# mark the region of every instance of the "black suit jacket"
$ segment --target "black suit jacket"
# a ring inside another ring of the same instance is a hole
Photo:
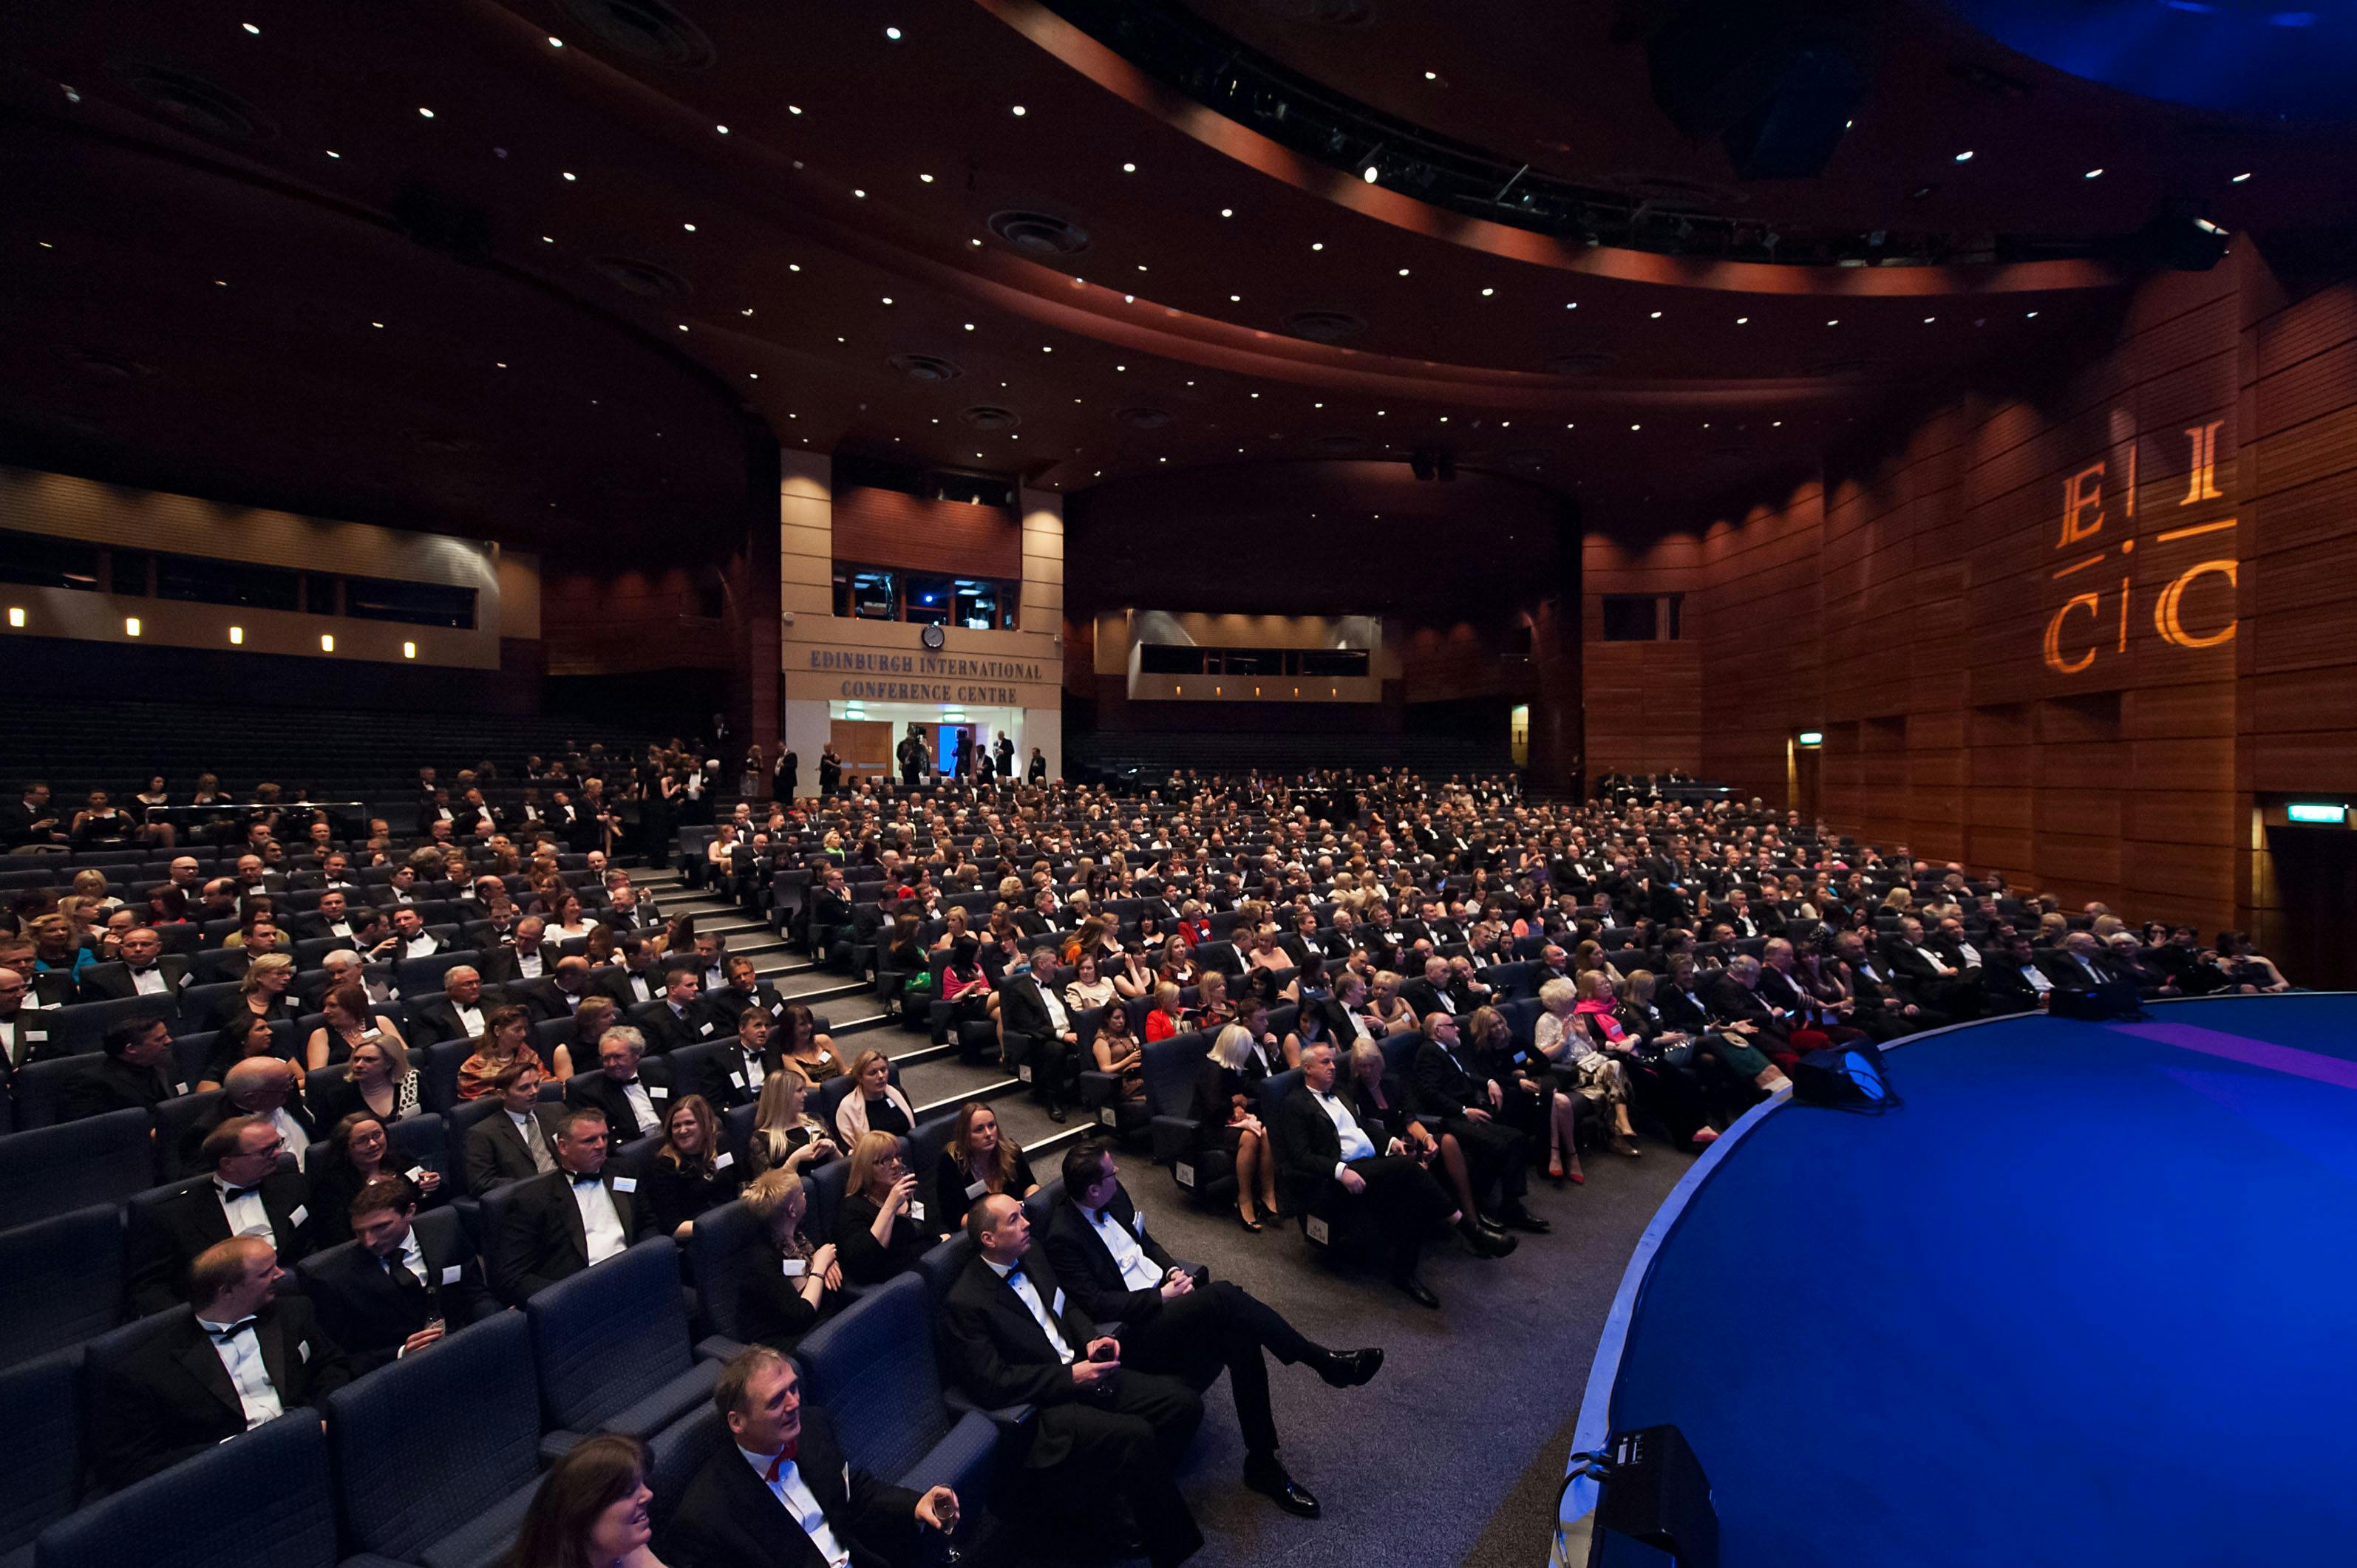
[[[445,998],[421,1006],[412,1005],[406,1014],[411,1023],[404,1035],[414,1049],[445,1041],[476,1038],[477,1032],[467,1028],[458,1017],[454,1004]],[[485,1018],[499,1006],[507,1004],[507,998],[495,985],[485,983],[474,1006]]]
[[[1028,974],[1006,978],[998,986],[1002,1033],[1042,1039],[1058,1035],[1044,998],[1038,976]],[[1069,1026],[1071,1009],[1065,1008]]]
[[[2041,993],[2009,956],[1993,955],[1991,962],[1981,970],[1983,985],[1991,1011],[2006,1015],[2038,1011]]]
[[[945,1292],[937,1325],[942,1376],[957,1384],[974,1403],[989,1410],[1024,1403],[1045,1407],[1086,1398],[1030,1313],[978,1252]],[[1098,1336],[1095,1321],[1062,1287],[1042,1249],[1035,1246],[1022,1260],[1023,1270],[1076,1357],[1085,1354],[1088,1342]],[[1069,1452],[1070,1434],[1060,1429],[1037,1433],[1027,1463],[1034,1469],[1054,1465]],[[1059,1294],[1064,1294],[1061,1313],[1054,1311]]]
[[[2045,955],[2041,966],[2058,989],[2080,991],[2092,989],[2095,984],[2132,980],[2111,959],[2108,953],[2098,950],[2091,960],[2101,979],[2093,981],[2078,960],[2065,950],[2057,950]]]
[[[475,1254],[463,1237],[457,1211],[446,1208],[421,1211],[412,1222],[427,1275],[423,1288],[398,1286],[382,1261],[355,1242],[336,1246],[308,1261],[304,1269],[307,1295],[323,1326],[347,1355],[353,1375],[362,1375],[395,1359],[408,1337],[421,1330],[430,1317],[442,1317],[451,1333],[479,1319],[489,1301]]]
[[[512,942],[501,942],[486,940],[479,943],[479,972],[488,983],[505,986],[521,980],[520,950]],[[538,985],[554,974],[557,962],[564,955],[560,944],[544,941],[538,948],[542,965],[541,974],[522,982],[527,985]]]
[[[669,1568],[824,1568],[817,1549],[734,1444],[721,1444],[686,1486],[670,1528],[656,1546]],[[905,1559],[922,1533],[913,1513],[920,1495],[848,1467],[823,1409],[808,1400],[802,1406],[796,1466],[855,1568],[883,1568]]]
[[[535,1022],[571,1017],[581,1000],[598,995],[610,996],[611,993],[602,988],[593,980],[570,1004],[552,976],[544,976],[541,979],[510,983],[507,987],[508,993],[526,1009]]]
[[[1413,1008],[1419,1022],[1431,1013],[1443,1011],[1461,1015],[1470,1011],[1450,995],[1451,1005],[1444,1005],[1442,1001],[1443,990],[1421,977],[1402,983],[1399,995]]]
[[[702,1081],[692,1090],[702,1094],[719,1112],[756,1102],[759,1095],[745,1068],[746,1055],[740,1043],[734,1052],[719,1051],[705,1065]],[[784,1064],[782,1054],[773,1042],[759,1054],[764,1077],[780,1071]],[[641,1064],[642,1075],[648,1065],[657,1065],[650,1058]]]
[[[82,972],[81,998],[84,1002],[127,998],[138,993],[129,965],[118,961],[92,965]],[[167,989],[160,994],[177,1000],[189,967],[188,959],[178,954],[164,953],[156,961]]]
[[[673,1079],[669,1060],[651,1055],[641,1058],[637,1077],[646,1089],[654,1121],[651,1123],[639,1122],[625,1090],[600,1071],[594,1077],[580,1072],[568,1081],[564,1097],[566,1105],[592,1107],[606,1113],[612,1144],[617,1146],[661,1131],[673,1094]]]
[[[468,1129],[461,1147],[462,1165],[469,1192],[479,1195],[501,1182],[530,1178],[539,1173],[522,1134],[503,1107]],[[533,1108],[554,1158],[557,1126],[563,1107],[543,1101]]]
[[[663,972],[658,963],[638,972],[647,982],[650,992],[649,998],[640,999],[630,983],[632,972],[626,966],[595,977],[593,990],[611,998],[623,1013],[641,1004],[642,1000],[661,1000],[664,994]]]
[[[62,1089],[57,1118],[60,1122],[84,1119],[121,1110],[135,1109],[152,1112],[162,1101],[186,1090],[186,1083],[167,1079],[167,1074],[173,1070],[167,1062],[142,1069],[122,1060],[102,1055],[91,1057],[91,1066]]]
[[[588,1266],[587,1234],[571,1191],[570,1179],[562,1170],[521,1184],[514,1194],[502,1229],[484,1249],[493,1290],[510,1305],[519,1305],[540,1290]],[[609,1162],[603,1174],[627,1245],[635,1243],[646,1232],[645,1218],[632,1193],[613,1188],[616,1179],[630,1180]]]
[[[1164,1305],[1158,1286],[1133,1289],[1126,1284],[1111,1251],[1069,1193],[1055,1204],[1045,1230],[1044,1245],[1051,1269],[1089,1317],[1100,1321],[1118,1321],[1132,1327],[1155,1316]],[[1105,1211],[1135,1237],[1147,1259],[1164,1274],[1178,1262],[1157,1240],[1143,1229],[1133,1202],[1125,1189],[1117,1186]]]
[[[667,1053],[689,1046],[714,1040],[734,1033],[734,1026],[724,1026],[700,995],[684,1012],[684,1017],[675,1015],[667,1000],[647,1009],[644,1015],[630,1015],[629,1021],[642,1032],[651,1053]]]
[[[100,1380],[91,1393],[91,1461],[98,1487],[111,1492],[246,1431],[242,1403],[208,1332],[186,1312],[176,1316]],[[327,1396],[350,1381],[351,1374],[342,1353],[299,1295],[266,1304],[256,1315],[254,1328],[264,1368],[286,1412],[324,1404]]]
[[[131,1207],[126,1241],[126,1280],[132,1312],[140,1316],[167,1310],[184,1300],[188,1267],[200,1252],[230,1237],[229,1222],[210,1175],[156,1204]],[[279,1244],[279,1262],[289,1269],[310,1250],[312,1196],[307,1180],[299,1172],[277,1171],[260,1183],[260,1195]]]
[[[1461,1119],[1468,1105],[1491,1110],[1487,1086],[1493,1080],[1479,1075],[1473,1054],[1460,1040],[1454,1058],[1437,1042],[1427,1037],[1420,1043],[1414,1061],[1414,1088],[1420,1103],[1438,1116]]]
[[[1313,1208],[1336,1183],[1335,1167],[1342,1159],[1339,1131],[1306,1083],[1297,1083],[1278,1101],[1271,1132],[1289,1203],[1300,1210]],[[1384,1130],[1361,1122],[1380,1155],[1385,1144]],[[1396,1079],[1386,1082],[1386,1094],[1398,1093]]]

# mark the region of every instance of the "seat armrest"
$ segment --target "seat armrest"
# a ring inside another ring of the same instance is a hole
[[[1004,1431],[1019,1431],[1036,1416],[1037,1407],[1029,1403],[1017,1403],[995,1409],[985,1409],[974,1402],[959,1390],[953,1387],[944,1390],[944,1402],[950,1410],[961,1413],[972,1412],[983,1414]]]
[[[694,1356],[700,1360],[726,1361],[745,1348],[743,1343],[725,1336],[714,1335],[702,1339],[694,1346]]]
[[[1161,1115],[1153,1118],[1150,1123],[1153,1159],[1158,1164],[1166,1164],[1187,1156],[1194,1147],[1198,1123],[1193,1118]]]

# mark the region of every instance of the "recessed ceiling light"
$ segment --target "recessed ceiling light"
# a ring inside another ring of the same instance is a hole
[[[1137,263],[1137,270],[1141,272],[1146,272],[1148,268],[1146,263]]]
[[[1122,166],[1122,172],[1126,173],[1136,173],[1136,166],[1130,162],[1125,162]]]
[[[1924,324],[1931,324],[1936,320],[1936,316],[1928,316],[1922,318]]]
[[[565,182],[574,182],[577,181],[577,176],[570,171],[564,171],[562,177]]]
[[[683,228],[686,232],[692,233],[696,231],[696,225],[691,222],[683,224]]]
[[[1577,302],[1574,301],[1572,302],[1566,302],[1565,308],[1569,309],[1576,309],[1579,307]]]
[[[894,301],[891,296],[882,296],[882,304],[888,306],[893,305]]]
[[[1233,209],[1230,208],[1222,208],[1219,215],[1223,219],[1232,219],[1233,215]]]
[[[431,119],[435,117],[435,113],[430,107],[419,106],[417,112],[424,118]]]
[[[544,243],[550,244],[554,243],[552,236],[543,235],[541,238]]]
[[[2244,183],[2249,181],[2253,177],[2251,172],[2244,172],[2232,177],[2231,183]]]
[[[1483,297],[1490,297],[1493,295],[1495,291],[1493,287],[1486,286],[1480,291]]]
[[[1315,252],[1323,251],[1324,247],[1323,242],[1312,242],[1310,249]]]
[[[1261,395],[1258,392],[1254,392],[1249,394],[1252,399],[1258,399]]]
[[[796,116],[802,115],[804,112],[800,106],[789,103],[788,107],[790,113]]]
[[[748,379],[755,380],[759,380],[758,372],[750,372]]]
[[[2100,166],[2087,170],[2083,177],[2090,180],[2099,177],[2104,173],[2104,169]]]
[[[262,30],[258,25],[249,22],[242,24],[243,29],[251,35],[259,36]]]
[[[1829,318],[1826,324],[1829,328],[1839,324],[1839,318]]]
[[[547,41],[551,47],[560,48],[564,47],[563,41],[560,38],[554,36],[549,36]]]
[[[716,134],[725,135],[729,134],[729,128],[726,124],[716,124]]]
[[[1565,427],[1567,430],[1576,428],[1576,423],[1572,422],[1567,422]]]
[[[677,329],[683,333],[688,333],[690,329],[688,324],[682,323],[677,325]]]
[[[1232,294],[1229,296],[1232,303],[1241,303],[1241,295]]]
[[[2035,318],[2040,313],[2036,310],[2031,310],[2026,313],[2026,318]]]
[[[370,325],[374,328],[382,329],[384,324],[381,321],[376,321],[372,320]]]
[[[754,307],[743,307],[740,312],[741,315],[748,317],[752,317],[755,313]]]
[[[1974,152],[1968,149],[1954,156],[1954,161],[1961,163],[1970,161],[1975,156]]]
[[[507,362],[503,361],[495,361],[495,367],[503,370],[508,368]]]
[[[332,149],[327,149],[326,156],[332,159],[340,159],[341,154]]]
[[[1650,319],[1658,319],[1662,317],[1663,312],[1656,310],[1650,313]]]
[[[1017,117],[1023,117],[1027,113],[1026,107],[1021,104],[1016,104],[1011,107],[1011,113]]]
[[[867,194],[864,188],[855,188],[853,193],[856,198],[864,199]]]
[[[1640,424],[1632,423],[1630,427],[1632,432],[1640,430],[1641,427]]]
[[[1771,422],[1771,427],[1780,427],[1783,422],[1780,419]]]
[[[899,41],[903,36],[899,27],[888,26],[884,30],[887,39],[893,41]]]
[[[1053,353],[1052,346],[1042,345],[1042,353]]]
[[[1749,317],[1746,316],[1736,317],[1736,325],[1741,325],[1748,324]]]
[[[791,273],[798,273],[802,270],[798,263],[789,263],[789,269]]]
[[[1438,423],[1448,423],[1449,416],[1439,416]]]
[[[975,324],[969,322],[963,324],[963,329],[970,332],[975,330]]]
[[[1117,372],[1125,372],[1126,368],[1125,364],[1117,364],[1114,367]]]

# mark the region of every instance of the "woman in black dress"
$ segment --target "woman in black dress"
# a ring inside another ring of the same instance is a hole
[[[737,1255],[740,1326],[747,1338],[786,1352],[839,1300],[845,1278],[835,1242],[813,1246],[801,1229],[807,1213],[807,1189],[798,1175],[780,1168],[767,1171],[746,1188],[742,1201],[761,1226],[759,1240]]]
[[[1215,1034],[1196,1083],[1192,1113],[1198,1123],[1198,1149],[1223,1148],[1233,1154],[1238,1187],[1238,1221],[1244,1230],[1257,1233],[1262,1230],[1254,1204],[1273,1216],[1278,1211],[1275,1189],[1275,1165],[1265,1129],[1253,1108],[1256,1101],[1257,1080],[1247,1076],[1246,1067],[1253,1056],[1253,1041],[1243,1026],[1231,1024]]]
[[[657,1225],[683,1245],[692,1235],[694,1219],[712,1208],[735,1199],[742,1187],[742,1176],[731,1153],[720,1144],[718,1123],[708,1100],[692,1093],[674,1102],[667,1112],[663,1138],[647,1169],[644,1195]]]
[[[402,1178],[415,1202],[430,1206],[441,1189],[440,1174],[422,1164],[401,1168],[382,1122],[364,1111],[344,1115],[327,1136],[307,1150],[305,1173],[309,1187],[316,1246],[323,1248],[352,1238],[348,1206],[368,1182],[380,1177]]]
[[[931,1212],[931,1228],[936,1235],[947,1235],[960,1227],[973,1204],[987,1195],[1003,1194],[1023,1200],[1037,1191],[1039,1186],[1024,1152],[1014,1140],[1004,1138],[994,1111],[977,1100],[962,1105],[951,1144],[942,1151],[936,1172],[936,1201]]]
[[[845,1195],[837,1217],[835,1239],[843,1272],[856,1284],[874,1284],[916,1266],[931,1241],[917,1178],[907,1170],[898,1137],[880,1132],[870,1132],[858,1138],[852,1154]]]

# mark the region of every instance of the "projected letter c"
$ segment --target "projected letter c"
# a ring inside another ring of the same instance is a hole
[[[2061,643],[2064,619],[2073,609],[2085,608],[2092,618],[2099,608],[2100,596],[2093,593],[2075,596],[2057,610],[2048,624],[2044,639],[2044,658],[2048,667],[2061,673],[2074,673],[2083,670],[2093,663],[2096,656],[2093,647],[2075,660],[2066,661],[2061,654]]]

